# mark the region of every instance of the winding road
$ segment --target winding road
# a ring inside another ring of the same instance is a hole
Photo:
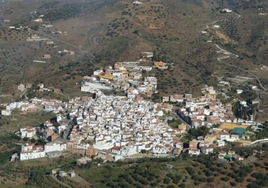
[[[225,56],[218,57],[217,60],[222,63],[230,67],[233,67],[249,74],[254,77],[257,81],[261,89],[265,92],[268,90],[261,82],[259,77],[250,71],[242,68],[238,66],[228,63],[224,61],[222,61],[231,57],[231,56],[235,56],[236,58],[240,57],[238,55],[230,52],[222,48],[217,44],[215,42],[215,46],[221,51],[218,51],[218,53],[223,53],[224,55]],[[222,20],[217,20],[210,23],[206,24],[206,27],[212,29],[210,26],[216,24],[217,22],[224,21],[229,21],[229,19],[220,19]],[[236,14],[237,17],[233,19],[237,19],[241,18],[241,15],[237,13]]]
[[[225,54],[227,55],[223,56],[220,57],[216,59],[218,60],[218,61],[228,66],[233,67],[249,74],[255,78],[258,82],[259,85],[262,90],[266,92],[267,90],[267,88],[263,86],[263,85],[260,80],[258,76],[257,76],[253,73],[251,71],[247,70],[235,65],[228,63],[222,60],[230,58],[231,55],[235,56],[237,59],[239,56],[228,51],[220,47],[218,46],[220,45],[215,44],[217,48]]]
[[[257,96],[255,100],[259,101],[257,109],[259,109],[261,105],[262,100],[261,99],[261,93],[267,93],[268,88],[265,87],[262,83],[259,77],[255,74],[248,70],[244,69],[239,66],[229,63],[224,60],[226,60],[233,56],[236,58],[240,57],[238,55],[228,51],[219,46],[218,44],[214,43],[217,49],[218,47],[219,51],[217,51],[217,53],[222,54],[224,54],[223,55],[217,58],[217,61],[227,66],[235,68],[250,75],[256,79],[261,90],[255,90]],[[206,24],[206,28],[209,29],[214,29],[209,26],[216,24],[217,22],[224,21],[229,21],[229,19],[220,19],[222,20],[217,20],[210,23]],[[236,12],[237,17],[233,19],[237,19],[241,18],[241,15],[237,13]],[[256,110],[253,117],[254,121],[256,118],[257,113]]]
[[[61,38],[53,36],[54,35],[48,34],[44,31],[38,30],[37,33],[46,37],[52,40],[60,42],[73,47],[78,49],[79,51],[85,54],[89,54],[94,58],[96,57],[92,54],[88,52],[83,50],[81,45],[78,46],[74,44],[61,39]]]

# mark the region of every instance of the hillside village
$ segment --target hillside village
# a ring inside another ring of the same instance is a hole
[[[216,96],[221,94],[228,98],[226,92],[218,91],[213,87],[205,85],[201,90],[201,96],[195,97],[190,93],[179,93],[167,96],[161,96],[161,102],[153,102],[151,99],[158,94],[157,79],[153,72],[155,68],[163,72],[171,67],[169,63],[155,60],[153,52],[142,52],[139,60],[116,62],[113,66],[109,66],[93,71],[93,75],[83,76],[81,83],[81,92],[85,92],[85,96],[73,98],[66,102],[56,99],[28,98],[26,94],[28,89],[32,89],[32,83],[20,83],[16,88],[25,96],[25,100],[2,105],[5,109],[0,113],[4,116],[11,116],[14,110],[19,110],[23,114],[39,111],[53,112],[56,116],[55,121],[47,120],[39,127],[21,127],[16,134],[22,138],[35,139],[41,139],[45,141],[45,145],[35,145],[31,143],[26,143],[21,146],[20,160],[27,160],[45,157],[53,158],[63,155],[68,151],[86,156],[115,161],[130,158],[137,158],[146,156],[159,157],[171,157],[178,156],[183,152],[187,152],[191,155],[196,155],[213,153],[215,148],[221,148],[230,143],[239,143],[247,146],[256,132],[261,131],[260,123],[255,122],[252,106],[246,101],[236,101],[238,111],[244,108],[246,118],[234,114],[233,103],[224,103]],[[29,42],[45,41],[47,45],[54,45],[54,41],[43,35],[39,35],[27,26],[17,26],[9,25],[9,30],[28,30],[33,32],[25,39]],[[52,28],[52,24],[44,19],[44,15],[40,15],[35,11],[30,13],[33,22],[42,23],[43,28]],[[207,130],[204,135],[188,139],[186,144],[182,141],[191,129],[196,130],[204,128]],[[46,92],[62,93],[61,89],[46,86],[42,83],[38,83],[36,90]],[[33,61],[37,63],[44,63],[54,57],[45,52],[42,56]],[[75,51],[64,49],[56,52],[61,55],[66,54],[73,56]],[[231,80],[236,83],[250,78],[237,76]],[[219,80],[218,86],[230,86],[230,82],[223,80]],[[68,35],[67,31],[56,30],[51,34]],[[169,125],[175,119],[180,121],[174,128]],[[138,5],[143,4],[139,0],[132,3]],[[236,94],[241,94],[244,90],[238,89]],[[221,12],[233,12],[223,8]],[[225,154],[236,156],[230,151]],[[221,151],[219,158],[224,156]],[[216,53],[225,53],[221,50]],[[8,26],[9,21],[4,21]],[[257,89],[255,85],[251,88]],[[240,160],[243,157],[237,156]],[[91,93],[92,97],[87,94]]]
[[[268,187],[268,159],[266,155],[268,148],[268,123],[266,116],[268,112],[268,84],[266,56],[267,38],[265,34],[267,10],[267,1],[208,1],[134,0],[130,1],[114,0],[93,1],[2,1],[0,8],[0,39],[1,43],[0,90],[0,157],[1,185],[8,187],[73,187],[77,188],[94,187],[222,187],[245,187],[252,188]]]
[[[144,76],[144,73],[156,68],[164,70],[169,67],[163,62],[155,61],[153,66],[143,66],[139,64],[154,57],[152,52],[144,52],[141,60],[133,62],[118,62],[109,67],[94,71],[93,75],[82,77],[81,92],[91,92],[93,96],[76,97],[66,102],[54,99],[41,99],[35,98],[4,105],[6,109],[2,111],[2,115],[10,116],[13,110],[18,109],[26,114],[36,111],[44,111],[56,113],[56,117],[53,122],[49,120],[42,123],[41,127],[21,127],[16,134],[22,138],[35,139],[43,139],[45,142],[44,146],[26,143],[21,146],[20,160],[27,160],[45,157],[53,158],[64,155],[67,151],[89,157],[99,158],[110,161],[123,160],[129,158],[138,158],[146,156],[157,157],[177,157],[183,152],[187,152],[191,155],[196,155],[213,153],[215,148],[221,148],[230,143],[235,142],[244,145],[250,144],[250,140],[261,124],[255,122],[251,112],[248,119],[236,118],[233,114],[231,103],[223,104],[217,97],[217,92],[212,86],[205,86],[201,91],[202,96],[195,98],[190,94],[176,94],[168,96],[162,96],[162,103],[156,103],[149,100],[157,91],[157,78],[152,76]],[[189,144],[185,145],[181,140],[189,130],[197,130],[204,127],[208,130],[204,135],[189,140]],[[242,161],[243,157],[236,155],[232,150],[228,152],[220,152],[219,156],[220,160],[227,155]],[[32,87],[30,83],[18,85],[18,90],[23,92]],[[174,127],[170,127],[169,122],[175,119],[179,119],[183,123],[179,123]],[[41,91],[52,90],[47,88],[41,82],[37,87]],[[116,95],[112,91],[121,91],[122,95]],[[53,92],[60,92],[55,87]],[[245,105],[242,100],[240,103]]]

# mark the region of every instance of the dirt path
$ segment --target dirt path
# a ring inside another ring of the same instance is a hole
[[[96,57],[92,54],[86,51],[82,50],[82,46],[80,45],[78,46],[76,45],[61,39],[52,35],[50,35],[46,33],[43,31],[38,30],[37,33],[42,34],[40,35],[46,36],[46,37],[55,41],[57,41],[73,47],[77,49],[81,52],[85,54],[89,54],[94,58]]]
[[[58,183],[64,186],[65,187],[70,188],[74,188],[64,183],[59,180],[53,175],[51,175],[52,179]]]

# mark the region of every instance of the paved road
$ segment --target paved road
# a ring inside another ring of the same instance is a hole
[[[264,138],[266,139],[255,140],[257,141],[251,142],[251,145],[255,144],[266,143],[268,142],[268,138]]]
[[[263,85],[260,80],[259,77],[254,74],[248,70],[246,70],[238,66],[228,63],[222,60],[224,60],[230,58],[230,55],[227,55],[217,58],[218,61],[230,67],[233,67],[237,69],[247,73],[254,77],[257,81],[261,89],[266,92],[268,89],[264,86]],[[227,53],[229,52],[225,50],[226,54]],[[238,56],[236,55],[231,53],[231,55],[233,55]],[[216,45],[217,47],[219,46],[217,45]],[[218,48],[221,49],[223,48]]]
[[[193,127],[191,125],[187,123],[184,119],[182,119],[180,115],[180,111],[178,110],[177,109],[176,113],[178,117],[181,121],[183,123],[187,126],[187,130],[191,129]]]
[[[64,132],[62,139],[63,142],[65,142],[69,139],[68,136],[69,136],[74,124],[72,120],[68,120],[67,125],[68,123],[68,126],[66,130]]]
[[[242,68],[238,66],[231,64],[225,61],[223,60],[225,60],[231,57],[231,56],[235,56],[236,58],[240,57],[236,54],[234,54],[222,48],[217,44],[215,44],[218,49],[221,50],[218,52],[225,54],[222,56],[217,58],[218,62],[225,64],[227,66],[235,68],[248,74],[252,76],[257,80],[258,84],[261,89],[261,91],[255,91],[257,95],[256,99],[254,99],[259,101],[257,109],[259,109],[261,105],[262,100],[261,99],[261,92],[263,93],[267,93],[267,89],[268,90],[262,83],[259,77],[250,71]],[[206,25],[207,28],[210,28],[210,25],[212,25],[220,21],[227,21],[230,19],[224,19],[220,20],[217,20]],[[256,110],[253,115],[253,118],[255,121],[257,114]],[[237,17],[233,19],[238,19],[242,16],[237,13],[236,12]]]
[[[217,23],[217,22],[224,21],[229,21],[229,19],[220,19],[215,21],[214,21],[210,23],[206,24],[206,28],[210,28],[210,25],[213,25]],[[237,17],[233,19],[237,19],[241,17],[242,16],[236,13]]]
[[[220,62],[228,66],[233,67],[249,74],[254,77],[257,81],[260,87],[263,91],[267,91],[268,89],[264,86],[263,85],[260,80],[258,76],[252,73],[251,71],[247,70],[244,69],[238,66],[230,64],[222,60],[224,60],[230,58],[231,55],[235,56],[237,59],[239,56],[228,51],[220,47],[219,45],[215,44],[217,48],[225,54],[225,55],[218,58],[216,59]],[[213,22],[206,25],[207,28],[210,28],[210,25],[217,23],[217,22],[227,20],[227,21],[230,19],[224,19],[220,20],[217,20]],[[238,16],[234,19],[238,19],[242,16],[238,14],[235,14]]]

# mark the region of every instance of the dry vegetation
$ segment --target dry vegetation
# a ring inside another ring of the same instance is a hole
[[[1,39],[8,44],[19,44],[20,48],[16,48],[12,49],[3,47],[5,54],[2,55],[2,59],[6,58],[6,63],[1,66],[5,75],[1,81],[5,84],[2,90],[4,93],[14,91],[15,85],[22,81],[39,83],[38,82],[50,83],[50,86],[69,89],[74,83],[79,82],[80,77],[89,74],[93,70],[96,65],[110,64],[120,60],[135,60],[139,58],[141,51],[154,51],[157,55],[156,59],[175,64],[174,71],[179,73],[172,77],[172,81],[176,83],[182,83],[182,79],[189,80],[194,84],[189,84],[186,88],[177,86],[168,89],[169,93],[174,93],[179,89],[183,92],[189,92],[196,89],[192,86],[198,83],[195,79],[190,79],[196,72],[188,65],[188,61],[195,61],[189,56],[194,53],[193,46],[199,45],[197,42],[199,35],[199,31],[207,22],[212,21],[211,16],[212,12],[208,12],[204,10],[200,3],[196,3],[189,4],[181,2],[173,8],[175,2],[169,1],[162,2],[158,1],[145,2],[143,5],[136,6],[124,1],[101,1],[99,2],[91,1],[87,3],[79,2],[73,7],[67,0],[63,2],[50,2],[46,3],[38,2],[34,4],[39,14],[45,14],[44,18],[46,22],[50,21],[54,26],[49,30],[42,28],[40,24],[38,30],[24,31],[13,31],[9,30],[5,27],[2,28]],[[26,37],[34,33],[55,41],[58,48],[53,48],[53,46],[48,46],[43,42],[25,42]],[[40,58],[45,53],[51,54],[52,58],[45,65],[33,64],[31,60]],[[68,49],[76,52],[76,57],[65,56],[61,57],[57,52],[58,49]],[[168,80],[171,73],[166,72],[161,79],[162,85],[170,81]],[[58,30],[67,31],[67,35],[54,35],[49,32]],[[200,62],[207,61],[209,52],[208,50]],[[26,19],[22,21],[24,25],[33,24],[33,22]],[[14,18],[14,12],[9,12],[9,19]],[[6,5],[3,9],[14,6],[12,3]],[[30,14],[26,11],[25,16],[29,19]]]
[[[91,186],[94,187],[175,187],[224,187],[252,188],[259,187],[257,188],[265,187],[268,181],[268,177],[266,173],[268,168],[267,153],[248,157],[243,161],[233,161],[229,163],[223,160],[217,160],[214,155],[203,155],[196,157],[191,157],[184,153],[180,157],[174,158],[155,158],[151,159],[147,158],[125,161],[119,161],[115,163],[101,163],[101,160],[95,160],[91,163],[83,166],[76,166],[75,160],[80,157],[69,153],[65,153],[66,157],[62,157],[54,159],[50,159],[46,158],[28,161],[7,162],[2,160],[8,156],[4,156],[10,151],[15,151],[11,146],[6,147],[2,144],[0,149],[6,148],[5,153],[1,155],[0,160],[3,164],[0,169],[0,173],[1,185],[7,187],[11,186],[32,187],[65,187],[57,182],[50,176],[51,170],[59,167],[63,170],[67,172],[74,170],[79,177],[73,178],[59,178],[60,181],[72,187],[82,188]],[[259,145],[254,148],[233,148],[238,154],[247,156],[252,154],[254,149],[258,149]],[[267,151],[267,145],[262,146],[263,151]],[[167,168],[165,164],[170,164],[174,168]]]
[[[266,59],[266,29],[267,19],[258,15],[257,7],[261,7],[265,11],[267,1],[260,3],[228,0],[224,2],[220,1],[211,2],[207,0],[202,2],[195,0],[180,2],[172,0],[165,1],[157,0],[146,1],[141,5],[134,5],[126,1],[80,1],[75,4],[71,1],[63,1],[34,2],[30,11],[27,3],[20,2],[20,7],[12,2],[3,4],[1,8],[5,19],[11,19],[11,23],[5,24],[0,30],[1,51],[2,49],[0,68],[3,75],[0,81],[2,93],[15,93],[15,87],[20,82],[43,82],[50,86],[76,92],[80,89],[73,86],[76,82],[80,82],[81,76],[88,75],[97,67],[105,65],[110,65],[117,61],[130,60],[135,60],[139,59],[141,51],[154,51],[156,60],[162,60],[172,65],[169,70],[162,73],[157,70],[154,74],[158,77],[160,84],[159,90],[161,94],[183,93],[190,92],[197,93],[202,83],[215,85],[216,81],[211,75],[228,76],[238,74],[237,70],[216,63],[215,46],[206,42],[211,39],[229,50],[238,54],[241,58],[233,61],[243,68],[252,69],[257,64],[265,64]],[[33,9],[44,16],[45,23],[55,25],[50,29],[41,28],[41,24],[32,22],[30,13]],[[56,48],[43,42],[26,42],[25,39],[32,34],[36,34],[54,40]],[[218,20],[228,19],[228,21],[220,21],[220,30],[211,32],[205,36],[200,33],[208,23]],[[15,31],[10,30],[6,27],[14,24],[28,25],[36,30]],[[235,13],[227,14],[222,14],[218,11],[225,6],[235,9],[242,16],[238,20]],[[32,60],[41,58],[46,52],[53,57],[44,64],[33,64]],[[57,54],[62,49],[74,50],[76,54],[75,56]],[[60,31],[66,31],[67,35],[50,33]],[[18,16],[14,13],[20,11],[22,16]]]

